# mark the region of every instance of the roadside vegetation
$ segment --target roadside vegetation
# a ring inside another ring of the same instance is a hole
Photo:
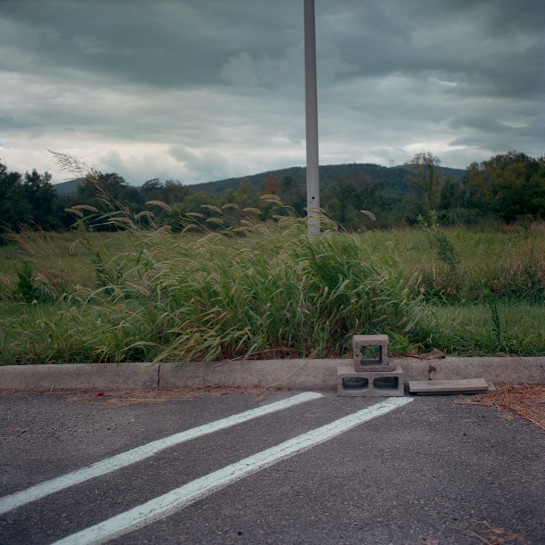
[[[90,232],[81,217],[78,230],[65,234],[24,232],[14,236],[13,243],[0,248],[0,350],[3,364],[147,361],[205,361],[241,358],[302,357],[341,357],[349,355],[353,334],[388,333],[393,354],[424,353],[436,349],[452,355],[483,355],[492,354],[545,355],[545,224],[539,222],[493,232],[443,228],[427,220],[419,228],[347,234],[324,217],[324,233],[309,240],[304,220],[285,215],[269,225],[256,220],[256,210],[243,211],[236,225],[210,232],[205,226],[222,224],[226,210],[219,210],[184,233],[175,234],[164,228],[139,230],[128,215],[106,219],[121,230],[109,233]],[[93,221],[106,221],[100,216]]]
[[[395,226],[382,226],[379,214],[390,207],[369,180],[341,180],[328,201],[336,213],[323,212],[322,233],[309,239],[293,181],[269,179],[258,196],[248,182],[210,201],[178,184],[148,183],[145,203],[135,208],[126,198],[135,192],[113,175],[88,174],[78,196],[82,201],[70,201],[62,211],[71,230],[30,222],[13,230],[5,226],[0,243],[0,364],[157,361],[189,362],[249,358],[320,358],[349,356],[353,334],[389,334],[392,355],[416,355],[438,350],[450,355],[545,355],[545,163],[513,152],[469,168],[465,180],[457,181],[439,176],[435,157],[425,153],[414,158],[408,180],[414,192],[404,197],[410,216],[401,221],[399,206],[391,209],[396,218]],[[40,212],[52,222],[55,214],[47,209],[48,181],[34,172],[21,178],[3,168],[0,172],[0,190],[8,193],[45,191],[27,211],[33,217]],[[382,203],[383,208],[360,209],[365,204]],[[14,212],[2,201],[6,214]]]

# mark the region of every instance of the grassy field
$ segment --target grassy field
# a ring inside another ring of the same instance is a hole
[[[537,224],[491,232],[473,232],[463,229],[445,230],[432,225],[404,231],[372,231],[354,236],[331,229],[309,241],[304,223],[289,218],[268,226],[252,221],[250,213],[237,230],[177,235],[164,231],[129,230],[116,233],[75,232],[68,234],[23,233],[14,237],[14,243],[0,248],[0,351],[2,364],[88,362],[221,360],[237,358],[304,357],[336,357],[349,356],[353,334],[385,333],[390,336],[390,353],[399,355],[439,349],[450,355],[491,355],[496,354],[545,355],[545,225]]]

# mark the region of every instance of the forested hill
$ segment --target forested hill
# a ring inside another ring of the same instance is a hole
[[[514,150],[471,165],[465,171],[441,167],[438,158],[428,153],[417,154],[410,164],[389,168],[373,164],[345,164],[320,167],[320,203],[326,215],[347,230],[413,225],[428,217],[445,224],[475,225],[490,219],[507,223],[545,218],[545,157],[536,159]],[[166,225],[179,232],[198,220],[208,229],[213,222],[234,221],[248,209],[257,210],[261,221],[275,220],[280,213],[303,217],[306,213],[306,168],[296,167],[202,184],[190,184],[190,179],[185,181],[150,179],[137,188],[117,173],[96,173],[82,180],[74,180],[53,187],[49,173],[40,174],[35,170],[22,174],[10,171],[0,162],[0,243],[4,231],[18,232],[23,229],[61,230],[70,228],[78,217],[82,218],[81,208],[99,215],[100,219],[96,229],[113,229],[119,226],[103,221],[112,214],[112,206],[143,223],[143,218],[153,217],[154,225]],[[226,214],[227,219],[212,217],[214,213]],[[275,195],[278,199],[262,198],[267,195]]]
[[[322,187],[326,188],[344,178],[350,178],[363,175],[376,182],[384,182],[386,189],[396,193],[405,193],[409,191],[409,183],[407,177],[409,171],[406,166],[385,167],[375,164],[351,163],[353,164],[327,165],[320,166],[320,180]],[[291,176],[303,186],[306,182],[306,167],[291,167],[252,175],[188,185],[190,191],[206,193],[212,195],[222,195],[229,189],[237,189],[243,180],[248,180],[255,189],[260,190],[261,186],[267,179],[271,175],[281,180],[286,175]],[[76,195],[81,181],[76,179],[53,185],[59,195]],[[466,172],[465,170],[442,167],[436,167],[439,172],[450,175],[459,180]]]
[[[353,164],[326,165],[320,166],[320,183],[325,188],[344,178],[350,178],[363,175],[377,182],[384,182],[387,189],[397,193],[405,193],[409,191],[409,184],[407,177],[409,170],[406,166],[385,167],[375,164],[351,163]],[[189,187],[193,190],[215,195],[222,195],[229,189],[236,189],[243,180],[248,180],[255,189],[259,190],[268,177],[272,175],[280,180],[287,175],[292,177],[302,185],[306,183],[306,168],[302,167],[289,168],[263,172],[258,174],[197,184],[193,184]],[[438,171],[452,176],[456,179],[460,179],[466,172],[465,170],[442,167],[437,167]]]

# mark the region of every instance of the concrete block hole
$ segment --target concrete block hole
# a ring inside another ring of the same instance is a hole
[[[386,376],[384,377],[378,377],[373,380],[373,388],[380,390],[388,390],[392,389],[397,390],[399,387],[399,377],[395,376]]]
[[[348,390],[364,390],[369,388],[369,379],[362,377],[346,377],[342,379],[342,383],[343,389]]]
[[[383,359],[382,346],[378,345],[371,345],[369,346],[361,346],[360,350],[361,352],[361,356],[360,365],[364,366],[367,365],[376,365],[382,363]]]

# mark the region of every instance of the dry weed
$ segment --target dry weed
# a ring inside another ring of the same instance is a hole
[[[545,385],[527,385],[515,386],[507,385],[505,386],[497,387],[495,392],[480,395],[463,402],[466,403],[490,407],[509,411],[531,422],[537,427],[545,431]]]
[[[527,541],[522,536],[532,529],[532,527],[520,533],[517,533],[504,528],[494,528],[486,521],[479,522],[485,527],[484,532],[484,536],[482,536],[473,531],[467,530],[466,531],[480,540],[487,545],[527,545]]]

